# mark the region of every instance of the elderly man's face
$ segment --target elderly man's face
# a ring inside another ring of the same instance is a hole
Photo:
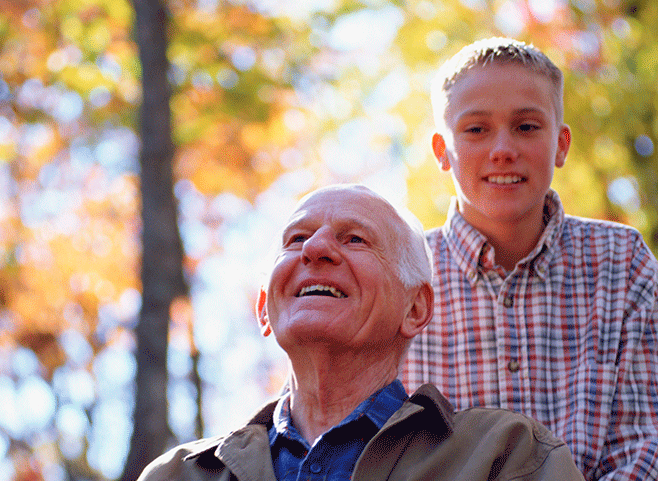
[[[267,320],[281,346],[286,349],[321,343],[343,348],[386,347],[397,334],[412,298],[397,276],[396,242],[400,242],[397,233],[407,227],[390,206],[365,190],[355,188],[320,191],[309,198],[296,210],[284,232],[281,251],[272,272],[267,293]]]

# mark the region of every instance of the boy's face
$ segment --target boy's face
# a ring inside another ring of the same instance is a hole
[[[444,117],[445,130],[433,136],[433,148],[442,170],[451,169],[457,192],[460,212],[470,224],[486,234],[494,234],[498,230],[513,226],[539,229],[542,221],[544,198],[550,186],[555,166],[560,167],[564,164],[570,143],[570,131],[566,125],[558,125],[555,106],[556,98],[554,87],[549,79],[518,65],[489,65],[472,69],[450,89]]]

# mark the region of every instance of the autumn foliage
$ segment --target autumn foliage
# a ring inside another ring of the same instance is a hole
[[[569,213],[619,221],[638,227],[653,250],[658,250],[658,90],[658,4],[652,1],[514,2],[455,1],[364,2],[275,2],[170,0],[163,21],[167,28],[174,187],[184,252],[182,273],[190,291],[172,303],[169,348],[169,431],[162,434],[178,442],[225,426],[222,413],[250,408],[277,390],[285,375],[278,353],[260,339],[251,313],[260,265],[277,221],[296,198],[313,187],[336,181],[364,182],[398,195],[428,228],[442,223],[452,189],[450,179],[436,168],[429,149],[432,130],[428,86],[435,67],[464,44],[490,35],[509,35],[536,44],[565,71],[565,120],[575,135],[566,166],[557,172],[554,183]],[[135,388],[136,331],[144,288],[140,275],[142,244],[139,111],[150,79],[142,76],[133,5],[126,0],[0,0],[0,397],[7,399],[0,425],[0,479],[79,479],[117,479],[127,455]],[[111,418],[117,439],[103,431]]]

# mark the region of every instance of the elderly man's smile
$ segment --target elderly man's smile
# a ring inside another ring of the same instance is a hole
[[[325,296],[339,298],[345,298],[347,297],[344,293],[332,286],[324,285],[320,284],[317,284],[304,287],[300,290],[296,297],[317,296]]]

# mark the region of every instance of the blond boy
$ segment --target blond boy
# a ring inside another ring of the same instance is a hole
[[[538,49],[512,39],[494,38],[470,44],[443,65],[432,88],[432,101],[437,131],[431,141],[440,169],[451,172],[456,190],[445,225],[426,233],[434,255],[435,318],[413,342],[401,377],[409,390],[427,381],[436,384],[458,409],[473,406],[500,407],[522,412],[539,420],[567,443],[586,480],[658,480],[658,264],[637,231],[624,225],[566,216],[557,193],[550,189],[554,168],[563,166],[571,143],[571,131],[563,122],[562,72]]]

